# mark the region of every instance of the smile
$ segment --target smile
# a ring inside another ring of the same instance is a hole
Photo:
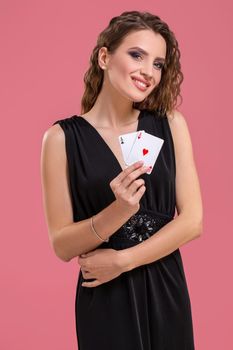
[[[139,90],[144,91],[148,88],[147,84],[144,83],[134,78],[132,78],[134,84]]]

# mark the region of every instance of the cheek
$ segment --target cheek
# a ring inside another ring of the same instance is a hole
[[[114,82],[118,82],[120,83],[119,79],[123,78],[128,78],[130,74],[132,74],[133,73],[135,68],[133,64],[130,61],[117,59],[118,60],[113,61],[109,71],[111,81],[112,80],[114,79]]]
[[[161,71],[155,69],[153,73],[153,80],[155,84],[155,87],[159,84],[162,78],[162,76]]]
[[[128,75],[132,73],[136,68],[136,66],[131,63],[127,61],[127,63],[126,61],[123,65],[123,62],[120,66],[120,70],[121,70],[123,75]]]

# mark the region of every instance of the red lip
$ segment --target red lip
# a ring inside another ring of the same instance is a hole
[[[144,83],[145,83],[148,88],[151,84],[143,79],[139,77],[135,76],[132,76],[132,79],[135,79]]]

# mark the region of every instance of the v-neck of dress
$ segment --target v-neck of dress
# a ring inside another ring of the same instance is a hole
[[[110,147],[101,135],[93,125],[83,117],[80,115],[76,115],[77,118],[80,118],[85,121],[88,126],[92,129],[103,144],[105,147],[110,153],[112,157],[115,161],[115,162],[120,170],[122,171],[124,170],[121,165],[116,156]],[[138,117],[138,121],[136,130],[131,132],[136,132],[140,130],[141,126],[141,119],[143,114],[143,110],[140,110]]]

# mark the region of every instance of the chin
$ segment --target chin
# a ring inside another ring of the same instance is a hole
[[[139,97],[137,98],[133,97],[131,100],[133,101],[131,102],[138,103],[139,103],[143,101],[147,98],[148,95],[140,98]]]
[[[139,94],[129,94],[128,91],[125,91],[121,90],[121,95],[123,96],[132,102],[138,103],[143,101],[144,100],[146,99],[149,94],[147,93],[148,94],[141,93],[141,95],[139,91]]]

